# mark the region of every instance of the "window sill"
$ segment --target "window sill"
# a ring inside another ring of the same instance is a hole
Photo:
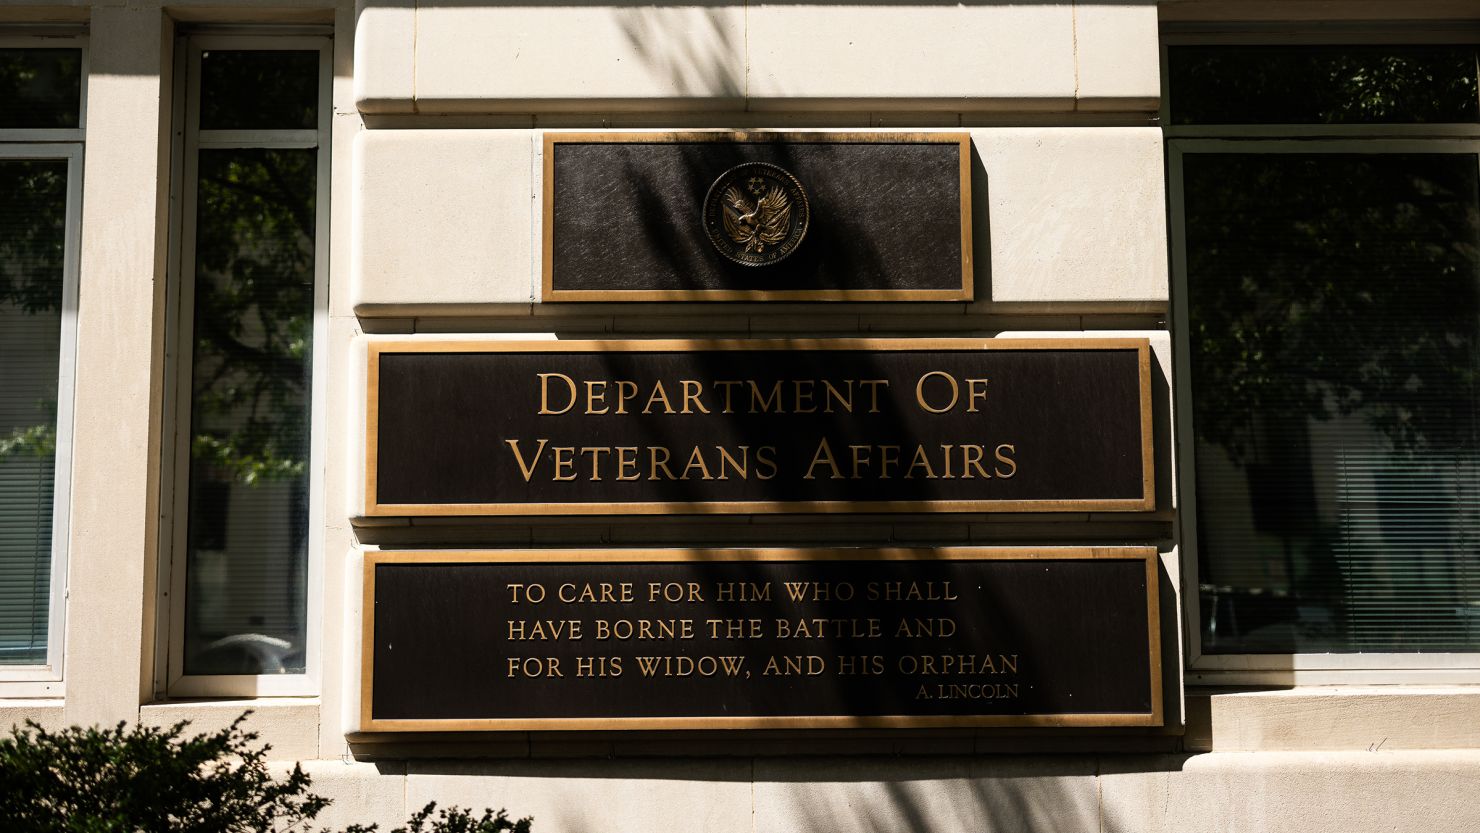
[[[34,721],[49,730],[61,729],[65,724],[64,717],[64,701],[58,697],[54,699],[0,699],[0,734],[8,733],[13,727],[19,727],[27,720]]]
[[[318,698],[262,698],[252,699],[182,700],[142,705],[140,711],[140,724],[164,729],[182,721],[190,721],[185,734],[192,735],[223,729],[244,712],[252,712],[244,724],[244,729],[260,734],[259,742],[271,746],[270,760],[300,760],[318,758],[319,752],[320,702]]]
[[[1364,686],[1307,687],[1279,690],[1243,691],[1189,688],[1186,693],[1187,726],[1184,741],[1188,751],[1236,752],[1269,751],[1357,751],[1480,748],[1480,686]]]

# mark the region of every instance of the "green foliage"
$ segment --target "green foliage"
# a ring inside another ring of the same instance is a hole
[[[248,485],[301,478],[308,450],[309,363],[313,325],[316,156],[304,149],[245,149],[201,152],[198,206],[192,384],[192,459],[216,480],[232,480]]]
[[[23,455],[44,458],[52,456],[56,449],[56,432],[53,424],[20,427],[7,436],[0,436],[0,458],[12,455]]]
[[[72,128],[78,126],[80,113],[81,68],[81,50],[65,48],[8,48],[0,49],[0,102],[6,102],[0,110],[0,128]]]
[[[283,781],[274,779],[266,763],[267,746],[254,747],[258,735],[241,729],[245,714],[223,730],[184,738],[185,722],[166,729],[119,725],[109,729],[74,727],[53,733],[31,722],[0,742],[0,798],[7,829],[16,833],[185,833],[262,833],[286,830],[316,816],[329,802],[307,791],[310,778],[296,765]]]
[[[1476,177],[1472,160],[1446,154],[1208,154],[1185,155],[1186,227],[1194,414],[1200,438],[1223,447],[1236,462],[1252,457],[1260,420],[1284,424],[1360,416],[1398,451],[1425,452],[1466,443],[1478,379],[1475,358],[1480,339],[1474,316],[1480,305],[1480,240],[1474,200]]]
[[[0,307],[10,306],[29,315],[59,310],[62,302],[62,268],[64,256],[67,162],[63,160],[5,160],[0,166],[0,227],[5,231],[0,237]]]
[[[503,833],[508,830],[514,833],[530,833],[533,818],[526,817],[513,822],[508,818],[505,809],[495,812],[486,808],[479,817],[460,807],[454,807],[437,811],[436,819],[431,816],[436,807],[436,803],[430,803],[411,817],[407,827],[394,829],[391,833]],[[352,830],[346,833],[356,833]]]
[[[283,779],[275,778],[267,763],[268,745],[257,745],[258,734],[241,729],[249,711],[219,731],[185,737],[186,721],[165,729],[120,724],[110,729],[73,727],[53,733],[30,721],[0,742],[0,818],[7,833],[314,833],[308,824],[331,803],[310,791],[311,779],[297,764]],[[509,820],[505,810],[484,810],[480,816],[459,807],[438,810],[433,802],[410,817],[407,826],[394,828],[392,833],[531,833],[532,818]],[[352,825],[342,833],[374,833],[379,826]]]
[[[1304,45],[1298,48],[1275,45],[1171,46],[1168,55],[1173,124],[1359,124],[1467,122],[1477,115],[1476,49],[1467,45],[1342,45],[1320,46]]]

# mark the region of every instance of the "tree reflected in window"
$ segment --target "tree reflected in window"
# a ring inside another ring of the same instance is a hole
[[[186,672],[194,674],[299,673],[304,669],[308,475],[314,276],[316,151],[311,149],[201,150],[199,161],[190,450],[191,476],[187,612]]]
[[[64,160],[0,159],[0,665],[37,665],[46,662],[52,545],[52,524],[56,474],[58,387],[61,338],[68,163]]]
[[[1169,94],[1173,125],[1218,124],[1400,124],[1480,122],[1480,98],[1477,94],[1476,51],[1475,45],[1341,46],[1202,46],[1168,47]]]
[[[1183,155],[1189,317],[1205,652],[1473,650],[1480,646],[1480,359],[1480,179],[1475,155],[1466,153],[1190,153]]]

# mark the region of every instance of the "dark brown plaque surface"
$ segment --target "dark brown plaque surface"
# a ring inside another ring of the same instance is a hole
[[[1156,552],[1151,548],[960,549],[921,550],[688,550],[576,552],[379,552],[365,554],[361,731],[404,731],[638,728],[1052,726],[1155,726],[1162,722]]]
[[[518,515],[898,511],[1143,511],[1153,509],[1148,341],[1141,339],[840,339],[808,341],[373,341],[368,348],[366,515]]]
[[[971,300],[972,284],[969,133],[767,133],[691,132],[687,133],[546,133],[544,152],[544,301],[760,300]],[[810,205],[810,224],[802,245],[782,262],[760,267],[740,265],[724,258],[707,239],[703,220],[705,193],[724,172],[749,161],[780,166],[801,181]]]

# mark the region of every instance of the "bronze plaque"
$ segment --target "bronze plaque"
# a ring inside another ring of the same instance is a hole
[[[368,348],[366,515],[506,515],[842,512],[1146,511],[1154,508],[1148,342],[1144,339],[837,339],[712,341],[372,341]]]
[[[544,146],[543,301],[782,300],[972,300],[970,141],[967,133],[791,133],[710,131],[677,133],[546,133]],[[721,181],[738,168],[749,168],[780,189],[791,209],[790,223],[776,224],[783,212],[775,199],[764,210],[741,182],[732,219],[770,217],[774,226],[761,232],[777,240],[769,243],[747,228],[725,229]]]
[[[375,552],[365,554],[360,731],[846,727],[1159,726],[1162,721],[1156,551],[1142,547],[888,550],[722,550],[466,552]]]

